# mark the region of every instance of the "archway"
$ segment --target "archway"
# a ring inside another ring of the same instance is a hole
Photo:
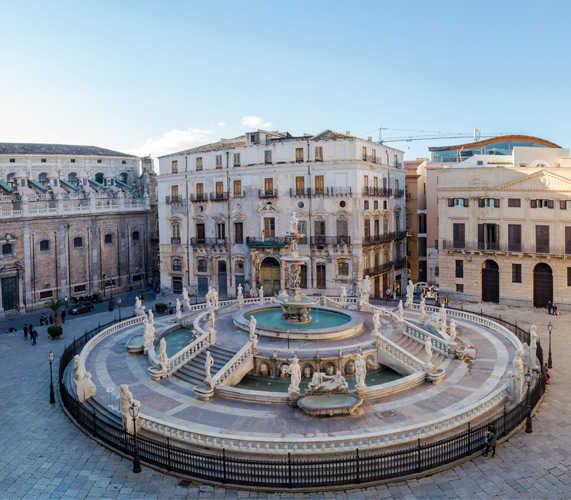
[[[281,287],[280,274],[280,264],[278,260],[272,257],[266,257],[263,261],[260,268],[261,283],[264,288],[264,296],[271,296],[279,293]]]
[[[534,307],[545,307],[548,301],[553,301],[553,276],[551,267],[544,263],[540,263],[535,266],[533,274],[533,303]]]
[[[218,292],[220,297],[228,297],[227,280],[227,269],[226,262],[222,260],[218,260]]]
[[[497,263],[492,260],[485,260],[482,272],[482,301],[487,302],[499,302],[499,268]]]

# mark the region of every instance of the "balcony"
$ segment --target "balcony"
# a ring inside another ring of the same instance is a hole
[[[186,205],[186,201],[183,197],[179,196],[166,196],[165,199],[165,203],[168,205]]]
[[[401,257],[394,260],[381,264],[367,268],[363,269],[363,277],[367,276],[373,276],[377,275],[382,274],[392,269],[401,269],[405,267],[407,261],[406,257]]]
[[[403,189],[398,189],[400,190],[394,190],[392,194],[393,197],[399,199],[397,198],[401,198],[404,196],[405,192]]]
[[[290,188],[290,198],[294,198],[307,197],[307,198],[311,197],[311,189],[307,188],[308,189],[296,189]]]
[[[301,190],[290,188],[290,198],[299,198],[303,197],[307,198],[316,197],[348,197],[352,196],[352,189],[349,187],[343,187],[329,186],[327,187],[314,189],[308,188]]]
[[[210,193],[210,201],[227,201],[229,198],[229,192],[223,192],[219,193],[218,192],[214,193]]]
[[[337,245],[351,245],[351,240],[350,236],[343,235],[335,236],[313,235],[311,238],[311,247],[321,247]]]
[[[245,198],[246,196],[246,190],[238,192],[238,191],[233,192],[233,197],[234,199],[241,198]]]
[[[363,239],[363,246],[378,244],[389,242],[397,239],[397,233],[393,232],[388,233],[371,235],[366,235]]]
[[[555,249],[549,248],[537,248],[537,246],[524,247],[520,244],[502,244],[495,242],[456,242],[448,240],[442,240],[442,249],[450,252],[473,253],[477,254],[486,253],[495,254],[493,253],[505,254],[526,255],[543,257],[547,255],[559,258],[571,258],[571,252],[568,253],[564,251],[564,248]]]
[[[259,198],[266,199],[273,199],[278,198],[278,189],[272,190],[259,189],[258,194]]]
[[[200,202],[207,202],[208,200],[208,198],[206,194],[202,193],[197,193],[199,194],[191,194],[190,196],[191,202],[195,203]]]
[[[289,243],[289,238],[283,237],[270,237],[262,238],[250,237],[246,237],[246,244],[251,248],[281,248],[285,246]]]
[[[367,197],[367,196],[372,197],[388,197],[392,196],[392,194],[393,190],[391,188],[369,187],[366,186],[363,190],[362,196]]]
[[[191,240],[191,247],[204,247],[225,246],[226,244],[226,239],[222,238],[204,238],[193,237]]]
[[[181,239],[179,238],[171,238],[171,245],[180,245],[181,243]]]

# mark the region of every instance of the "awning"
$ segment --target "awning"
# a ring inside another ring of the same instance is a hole
[[[10,186],[2,181],[0,181],[0,188],[1,188],[7,192],[10,193],[12,192],[12,190]]]
[[[28,179],[28,184],[32,187],[38,189],[43,192],[47,192],[47,188],[45,187],[41,184],[32,179]]]
[[[60,179],[60,185],[61,183],[64,187],[69,188],[75,191],[78,191],[79,189],[77,186],[69,182],[62,179]]]

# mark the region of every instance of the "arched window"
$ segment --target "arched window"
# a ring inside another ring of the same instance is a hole
[[[45,186],[46,185],[49,183],[48,174],[45,172],[43,172],[39,174],[38,179],[39,183]]]
[[[104,174],[101,172],[99,172],[95,174],[95,181],[100,184],[104,184]]]
[[[205,259],[199,259],[197,263],[197,272],[204,273],[208,272],[207,271],[207,260]]]
[[[173,224],[172,222],[171,228],[172,238],[176,239],[180,239],[180,225],[178,222],[174,222]]]
[[[139,241],[139,231],[133,231],[132,236],[133,241]]]
[[[120,175],[120,180],[126,184],[127,184],[128,180],[128,173],[126,172],[122,172]]]
[[[12,188],[16,186],[16,184],[15,173],[12,172],[7,175],[7,184]]]
[[[79,184],[79,181],[77,177],[77,173],[75,172],[70,172],[68,175],[68,182],[71,184],[75,185]]]
[[[2,255],[11,255],[12,253],[12,244],[8,243],[6,243],[2,245]]]
[[[39,241],[39,247],[41,251],[46,251],[50,249],[50,241],[46,239]]]

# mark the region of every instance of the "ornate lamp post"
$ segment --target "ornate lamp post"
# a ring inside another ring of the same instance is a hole
[[[49,362],[50,368],[50,404],[54,404],[55,402],[54,389],[53,385],[52,368],[53,361],[55,357],[55,356],[53,351],[50,351],[48,355]]]
[[[527,384],[527,393],[526,398],[527,402],[526,407],[526,420],[525,433],[532,433],[533,431],[532,427],[531,410],[530,394],[531,378],[531,373],[528,368],[528,370],[525,375],[525,377]]]
[[[136,431],[136,425],[139,412],[139,408],[134,402],[130,405],[129,410],[130,416],[132,417],[133,423],[134,448],[133,465],[133,473],[140,473],[141,471],[140,459],[139,459],[137,439]]]
[[[551,345],[552,325],[552,321],[550,320],[548,324],[549,339],[549,343],[548,362],[548,368],[551,369],[552,367],[552,352]]]

